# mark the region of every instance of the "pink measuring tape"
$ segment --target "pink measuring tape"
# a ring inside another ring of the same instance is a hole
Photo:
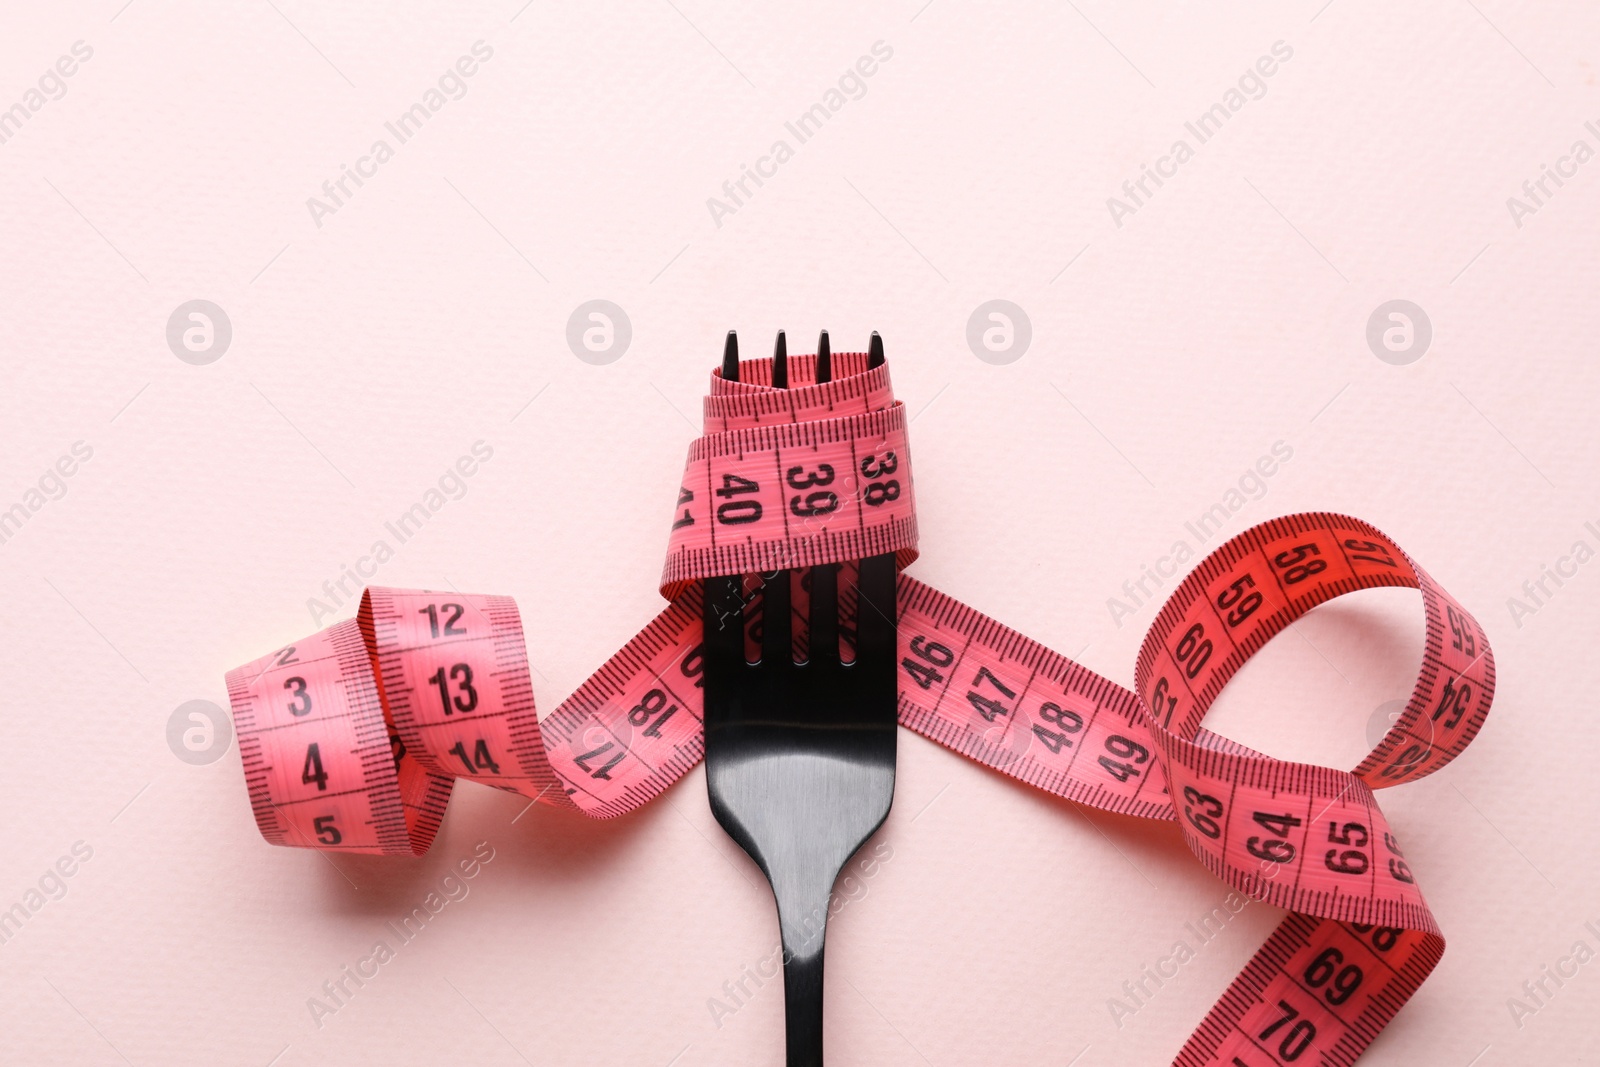
[[[1195,857],[1234,889],[1291,911],[1177,1054],[1180,1067],[1351,1064],[1415,991],[1442,956],[1444,942],[1373,791],[1432,774],[1465,749],[1487,717],[1495,681],[1493,657],[1478,623],[1385,535],[1354,517],[1308,512],[1248,529],[1210,554],[1170,596],[1140,648],[1131,692],[903,573],[898,579],[901,724],[972,759],[1067,799],[1128,815],[1175,820]],[[902,568],[918,554],[904,410],[892,397],[886,365],[868,370],[864,353],[834,353],[835,381],[816,385],[814,357],[789,357],[790,389],[772,389],[770,360],[744,362],[739,383],[713,375],[702,437],[692,444],[676,503],[661,589],[670,605],[541,723],[535,710],[519,613],[510,597],[371,588],[356,615],[226,675],[256,825],[270,843],[383,854],[422,854],[436,835],[455,778],[468,778],[594,817],[619,816],[656,796],[701,760],[701,578],[849,561],[893,550]],[[1406,586],[1421,590],[1427,629],[1423,668],[1404,713],[1355,771],[1276,760],[1203,729],[1204,712],[1244,661],[1284,627],[1320,603],[1356,589]]]

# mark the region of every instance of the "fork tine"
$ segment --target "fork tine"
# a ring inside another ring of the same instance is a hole
[[[789,571],[774,571],[759,577],[762,581],[762,664],[780,664],[794,661],[794,628],[790,623],[789,604]]]
[[[838,609],[838,565],[818,565],[811,569],[810,584],[809,661],[822,666],[837,665],[840,659],[838,639],[839,626]],[[829,332],[825,329],[819,334],[815,378],[817,385],[831,381],[831,350]]]
[[[737,575],[704,579],[705,600],[703,617],[704,631],[704,654],[708,664],[707,670],[712,670],[711,663],[722,665],[724,671],[744,664],[745,650],[744,644],[742,578]]]
[[[761,662],[766,665],[793,661],[790,576],[789,570],[783,569],[761,577],[763,582],[762,621],[763,634]],[[788,388],[786,332],[779,329],[775,340],[772,373],[772,383],[775,388]]]
[[[810,586],[809,661],[814,665],[827,666],[837,665],[840,659],[838,636],[839,628],[837,564],[816,565],[811,571]]]
[[[858,580],[857,657],[869,652],[886,653],[892,658],[895,648],[896,630],[895,558],[893,552],[861,560]],[[886,363],[883,341],[878,331],[873,330],[869,342],[868,370]]]
[[[793,646],[791,604],[791,571],[784,569],[770,574],[760,575],[763,583],[761,661],[763,665],[793,662]]]
[[[882,656],[892,663],[896,639],[895,554],[891,552],[863,559],[859,564],[857,624],[857,663],[862,662],[869,656]]]
[[[704,582],[703,629],[704,655],[707,660],[725,664],[724,672],[743,662],[743,600],[740,576],[707,578]],[[739,353],[736,331],[730,329],[726,337],[722,363],[722,377],[728,381],[739,381]]]
[[[736,330],[729,329],[725,343],[722,364],[722,377],[729,381],[739,381],[739,354]]]

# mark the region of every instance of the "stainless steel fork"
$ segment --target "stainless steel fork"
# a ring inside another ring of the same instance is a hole
[[[896,751],[896,610],[894,554],[860,560],[854,661],[840,660],[838,564],[811,568],[808,660],[794,662],[789,570],[762,576],[760,661],[746,662],[743,614],[746,602],[742,575],[705,580],[705,754],[710,805],[719,823],[764,871],[776,897],[783,951],[788,1067],[818,1067],[822,1064],[824,935],[832,888],[844,864],[884,822],[893,798]],[[781,331],[774,357],[773,385],[787,387],[786,349]],[[737,340],[731,330],[724,355],[723,376],[738,380]],[[818,382],[828,380],[830,359],[826,331],[819,342]],[[881,341],[874,331],[869,366],[883,362]]]

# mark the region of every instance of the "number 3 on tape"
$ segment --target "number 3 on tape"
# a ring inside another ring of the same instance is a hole
[[[1425,777],[1459,755],[1482,727],[1494,692],[1494,660],[1478,623],[1391,540],[1358,518],[1310,512],[1256,526],[1216,549],[1177,587],[1145,637],[1129,691],[903,573],[898,580],[901,725],[990,767],[1070,800],[1134,816],[1174,820],[1200,863],[1239,891],[1291,912],[1177,1054],[1179,1067],[1350,1065],[1424,981],[1445,945],[1373,790]],[[835,381],[816,385],[813,357],[790,358],[791,389],[772,389],[770,360],[744,363],[739,383],[713,375],[702,437],[692,445],[674,508],[662,590],[670,605],[541,722],[536,713],[518,610],[509,597],[367,589],[357,616],[229,672],[227,679],[253,812],[262,835],[275,844],[386,854],[421,854],[435,838],[454,779],[464,777],[597,818],[619,815],[654,798],[701,759],[701,578],[851,560],[892,550],[903,568],[917,553],[906,424],[883,364],[869,369],[864,353],[834,354]],[[1425,609],[1425,662],[1404,713],[1355,771],[1277,760],[1209,732],[1200,724],[1218,693],[1249,656],[1311,608],[1346,592],[1383,586],[1417,587]]]

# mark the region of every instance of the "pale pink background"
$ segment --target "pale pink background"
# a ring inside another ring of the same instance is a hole
[[[1346,509],[1388,530],[1480,618],[1497,651],[1501,688],[1481,739],[1446,772],[1383,796],[1450,945],[1441,966],[1363,1064],[1551,1064],[1591,1059],[1600,1031],[1600,962],[1590,962],[1519,1028],[1506,1005],[1597,921],[1595,674],[1600,565],[1592,561],[1519,627],[1506,602],[1600,523],[1596,283],[1600,161],[1590,162],[1519,228],[1505,202],[1599,120],[1600,16],[1591,5],[1468,0],[983,6],[947,1],[769,7],[674,0],[598,5],[98,2],[11,6],[0,29],[0,108],[16,103],[80,39],[94,55],[0,150],[0,509],[12,505],[79,439],[94,455],[0,550],[5,639],[0,644],[0,909],[17,902],[76,840],[94,849],[68,886],[0,950],[0,1060],[78,1064],[617,1063],[690,1066],[781,1062],[781,995],[774,984],[717,1028],[707,1003],[777,938],[766,887],[709,816],[699,771],[636,816],[593,825],[477,786],[460,787],[435,850],[419,861],[332,857],[266,846],[251,823],[236,747],[205,767],[174,758],[165,725],[185,700],[224,702],[223,671],[315,628],[306,604],[476,441],[494,456],[376,581],[513,594],[523,609],[541,707],[551,708],[650,617],[676,479],[708,371],[730,326],[760,355],[780,325],[803,352],[823,325],[842,349],[881,329],[913,426],[924,553],[915,574],[1125,684],[1151,604],[1117,627],[1106,606],[1281,439],[1294,453],[1228,529],[1299,509]],[[829,931],[829,1050],[832,1064],[1165,1064],[1279,917],[1252,905],[1119,1030],[1106,1004],[1226,894],[1167,827],[1078,810],[903,733],[897,804],[880,838],[894,853]],[[1422,646],[1416,594],[1394,592],[1320,610],[1246,669],[1208,725],[1275,754],[1354,766],[1375,708],[1406,693]],[[485,838],[497,856],[435,923],[318,1029],[306,1004]],[[305,204],[481,38],[493,60],[320,229]],[[881,39],[893,57],[744,207],[715,226],[705,203]],[[1105,204],[1280,39],[1294,57],[1120,229]],[[580,362],[564,341],[568,315],[592,297],[616,301],[632,319],[632,346],[610,366]],[[1364,339],[1372,309],[1400,297],[1427,310],[1433,345],[1408,367],[1380,362]],[[208,367],[180,362],[164,337],[173,308],[200,297],[226,309],[233,344]],[[1026,309],[1034,341],[1012,365],[982,363],[965,342],[968,315],[994,297]]]

